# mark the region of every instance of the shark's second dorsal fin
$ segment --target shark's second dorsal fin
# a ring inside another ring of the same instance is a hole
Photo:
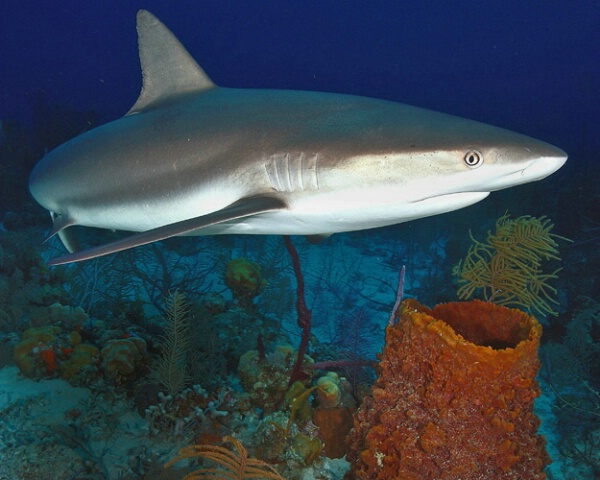
[[[214,84],[185,48],[167,27],[151,13],[145,10],[140,10],[137,15],[137,26],[139,49],[143,80],[142,90],[138,99],[127,115],[137,113],[168,98],[191,92],[201,91],[213,88]]]

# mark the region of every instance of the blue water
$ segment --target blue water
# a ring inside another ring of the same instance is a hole
[[[377,231],[335,236],[324,248],[301,246],[309,279],[309,304],[319,318],[315,328],[323,341],[334,342],[342,310],[355,319],[367,315],[372,357],[384,342],[381,333],[394,300],[397,272],[402,264],[407,263],[407,293],[430,305],[453,298],[451,267],[468,249],[470,229],[479,239],[507,209],[513,215],[548,215],[556,225],[555,232],[574,241],[561,244],[562,270],[558,283],[559,318],[545,320],[545,369],[552,360],[554,376],[542,375],[544,398],[540,410],[551,445],[549,449],[557,466],[551,477],[559,480],[568,470],[584,477],[600,467],[597,450],[580,455],[578,449],[600,441],[597,410],[600,406],[600,373],[593,352],[600,352],[600,275],[600,166],[600,8],[596,2],[442,1],[409,2],[387,1],[273,1],[233,2],[220,0],[164,2],[158,1],[49,2],[8,0],[0,4],[0,186],[0,214],[3,221],[2,236],[8,231],[27,232],[35,246],[49,226],[49,219],[33,203],[27,192],[27,176],[34,163],[67,131],[71,136],[121,116],[135,103],[141,84],[134,17],[139,8],[149,9],[169,27],[217,85],[248,88],[278,88],[329,91],[382,98],[458,115],[513,130],[548,142],[568,152],[569,160],[561,170],[542,182],[496,193],[479,205],[447,215]],[[205,254],[209,248],[259,260],[264,257],[262,239],[235,239],[230,240],[184,239],[175,251],[187,248]],[[91,282],[72,302],[87,309],[92,318],[118,317],[114,310],[102,312],[100,300],[90,300]],[[12,346],[28,325],[28,316],[0,327],[4,345]],[[115,277],[107,274],[108,269],[84,273],[107,292]],[[327,279],[331,284],[324,288],[322,264],[327,260],[343,266]],[[578,430],[569,419],[578,412],[588,419]],[[587,354],[568,355],[573,345],[585,345]],[[562,358],[577,363],[561,370],[554,365]],[[559,450],[560,439],[571,441],[575,448]],[[585,403],[585,410],[572,409],[573,397]],[[298,330],[290,332],[292,342],[298,342]],[[8,353],[0,366],[12,364]],[[214,289],[226,290],[222,280]],[[119,334],[129,331],[125,321]],[[295,328],[291,313],[288,329]],[[206,294],[207,284],[197,289]]]
[[[332,91],[380,97],[444,111],[495,124],[550,141],[572,154],[579,151],[584,125],[589,149],[599,148],[599,69],[598,54],[600,10],[593,2],[562,2],[524,3],[516,0],[501,2],[368,2],[309,1],[305,2],[228,2],[210,1],[179,1],[174,7],[157,2],[3,2],[1,9],[0,51],[2,60],[1,107],[0,118],[26,116],[31,104],[31,96],[43,89],[57,102],[68,102],[80,109],[97,108],[107,120],[125,113],[138,94],[140,79],[136,49],[135,12],[142,7],[151,11],[173,30],[215,82],[224,86],[284,88]]]

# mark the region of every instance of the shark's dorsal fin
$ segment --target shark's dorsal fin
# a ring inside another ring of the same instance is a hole
[[[170,30],[158,19],[152,14],[145,10],[139,10],[137,17],[137,26],[139,50],[143,81],[141,93],[138,99],[127,115],[137,113],[166,99],[187,93],[207,90],[215,86],[211,80]]]

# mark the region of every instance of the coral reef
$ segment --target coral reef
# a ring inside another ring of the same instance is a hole
[[[31,328],[23,333],[22,340],[15,345],[13,352],[14,361],[22,374],[27,377],[37,379],[59,376],[75,384],[82,383],[91,371],[96,372],[95,361],[99,354],[98,348],[93,345],[81,343],[81,337],[77,331],[64,332],[60,326],[47,326],[43,327]]]
[[[83,384],[97,374],[96,363],[101,351],[94,345],[83,343],[79,343],[74,347],[70,356],[62,362],[60,370],[61,377],[73,384]]]
[[[400,321],[386,328],[386,343],[378,368],[379,376],[373,388],[373,396],[365,399],[354,418],[354,427],[349,438],[352,470],[345,478],[382,479],[400,478],[407,479],[473,480],[483,478],[506,479],[545,479],[544,468],[550,463],[545,448],[545,440],[536,433],[540,421],[533,413],[533,402],[540,392],[535,378],[539,367],[537,352],[542,328],[535,319],[520,311],[480,301],[441,304],[431,310],[411,300],[402,302]]]
[[[291,444],[291,450],[296,457],[300,459],[303,466],[310,465],[320,458],[323,452],[323,444],[320,439],[311,435],[300,432],[293,437]]]
[[[138,336],[125,333],[122,338],[112,338],[95,344],[83,342],[81,334],[86,332],[79,324],[75,330],[65,329],[58,325],[29,328],[23,333],[22,338],[13,348],[13,359],[21,374],[32,379],[42,379],[61,377],[74,385],[84,385],[103,376],[111,383],[123,386],[129,385],[146,373],[149,360],[146,341]],[[71,311],[78,310],[64,307],[61,311]],[[113,336],[115,332],[107,332]]]
[[[57,338],[56,335],[62,330],[58,327],[43,327],[39,328],[32,328],[25,331],[22,340],[14,347],[14,359],[15,363],[23,375],[32,378],[40,377],[49,373],[54,373],[56,367],[56,363],[54,357],[54,344]]]
[[[298,380],[290,388],[286,396],[284,408],[289,407],[289,414],[279,411],[267,416],[261,422],[253,439],[258,442],[257,454],[259,458],[274,464],[286,463],[294,465],[297,470],[312,464],[321,457],[323,450],[323,444],[318,436],[318,430],[311,420],[312,410],[309,401],[311,394],[320,387],[315,386],[307,388]]]
[[[195,381],[206,385],[208,373],[217,373],[221,369],[221,374],[210,378],[214,379],[224,378],[224,370],[235,371],[242,356],[251,348],[258,348],[258,338],[262,337],[266,350],[274,350],[277,345],[290,344],[287,333],[282,331],[277,320],[260,314],[254,308],[243,308],[238,305],[229,305],[226,311],[213,315],[201,306],[197,308],[192,307],[190,313],[194,326],[191,333],[192,341],[198,348],[191,351],[192,371]]]
[[[194,385],[174,395],[166,395],[159,391],[157,397],[157,402],[145,408],[143,416],[148,422],[148,431],[150,435],[183,436],[200,427],[206,427],[210,432],[211,422],[228,417],[231,406],[237,403],[237,399],[230,390],[223,388],[214,397],[207,391],[199,385]],[[238,403],[237,408],[242,407]]]
[[[300,380],[293,383],[286,394],[284,403],[280,410],[266,416],[261,422],[254,440],[259,446],[257,450],[258,457],[271,463],[283,463],[294,464],[300,469],[323,460],[323,454],[331,458],[341,458],[347,453],[344,440],[352,425],[352,415],[355,409],[347,406],[348,402],[353,405],[354,400],[350,393],[352,389],[345,379],[340,379],[337,374],[330,372],[318,380],[314,386],[308,388]],[[316,392],[317,409],[311,406],[310,397]],[[289,415],[285,412],[289,407]]]
[[[297,354],[291,346],[283,345],[277,347],[275,351],[267,355],[265,359],[261,359],[258,350],[250,350],[240,358],[238,369],[240,380],[252,403],[268,413],[277,411],[281,406],[289,388],[289,380],[293,367],[296,363]],[[313,373],[309,366],[314,362],[309,356],[305,355],[302,372],[305,378],[309,381]]]
[[[146,342],[141,338],[132,336],[128,338],[109,340],[101,350],[102,362],[102,367],[107,378],[111,381],[117,384],[124,385],[130,384],[141,376],[146,370],[148,360]]]
[[[573,476],[572,471],[577,471],[578,478],[596,478],[600,473],[600,365],[598,361],[600,354],[600,304],[589,297],[578,296],[576,300],[577,305],[560,338],[556,336],[541,346],[543,362],[542,387],[551,401],[550,407],[553,414],[545,426],[552,435],[549,441],[549,448],[555,462],[551,469],[563,477]]]
[[[43,261],[31,235],[21,232],[0,231],[0,333],[7,332],[22,331],[28,327],[37,326],[43,326],[56,321],[76,322],[80,320],[79,315],[84,312],[72,312],[72,317],[58,310],[60,305],[68,303],[68,295],[62,285],[60,272],[49,270]]]
[[[339,376],[334,372],[328,372],[327,374],[319,378],[316,383],[318,400],[319,404],[322,408],[334,408],[339,407],[342,400],[342,394],[343,392]]]
[[[353,425],[353,415],[356,410],[356,401],[353,395],[353,385],[344,377],[340,377],[336,372],[328,372],[315,382],[316,406],[312,413],[312,421],[317,428],[319,437],[323,442],[323,451],[326,456],[332,458],[342,458],[347,452],[346,437]]]

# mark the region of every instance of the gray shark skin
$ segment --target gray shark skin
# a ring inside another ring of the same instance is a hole
[[[58,233],[69,253],[48,262],[53,265],[89,259],[178,235],[248,234],[329,235],[333,233],[382,227],[459,209],[482,200],[493,191],[542,179],[559,169],[568,157],[563,151],[547,143],[478,122],[397,103],[349,95],[301,91],[222,88],[215,86],[176,38],[153,14],[141,9],[136,17],[144,84],[139,99],[125,117],[89,131],[49,152],[35,167],[30,177],[30,193],[51,214],[54,224],[48,238]],[[75,253],[67,227],[75,225],[139,232],[117,241]]]

